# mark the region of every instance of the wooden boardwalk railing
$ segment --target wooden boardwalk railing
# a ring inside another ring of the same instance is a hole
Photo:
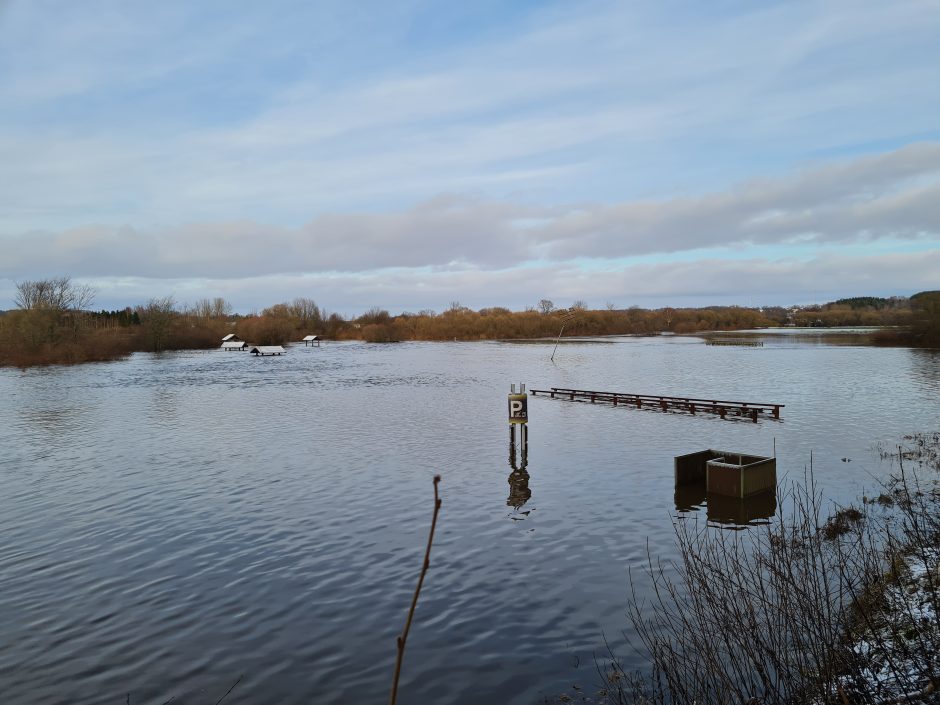
[[[738,339],[715,338],[711,339],[706,339],[705,344],[711,346],[735,346],[758,347],[763,347],[763,341],[747,339]]]
[[[724,400],[600,391],[584,390],[552,387],[548,390],[530,390],[533,397],[542,394],[571,401],[585,401],[607,403],[617,406],[621,405],[639,408],[659,408],[663,411],[677,409],[695,414],[700,411],[714,413],[724,419],[729,415],[749,418],[756,423],[761,415],[769,414],[774,419],[780,419],[780,409],[786,405],[780,404],[733,401]]]

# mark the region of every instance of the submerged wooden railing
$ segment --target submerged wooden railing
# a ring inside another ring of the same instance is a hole
[[[615,406],[633,406],[637,408],[660,408],[663,412],[671,409],[686,411],[695,414],[700,411],[714,413],[724,419],[729,415],[749,418],[756,423],[761,415],[769,414],[774,419],[780,419],[780,410],[785,404],[747,402],[712,399],[586,390],[553,387],[548,390],[530,390],[533,397],[540,394],[571,401],[583,401],[609,403]]]
[[[748,339],[713,338],[711,339],[706,339],[705,344],[711,346],[734,346],[757,347],[763,347],[763,341]]]

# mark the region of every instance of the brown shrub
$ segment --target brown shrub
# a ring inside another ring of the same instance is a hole
[[[237,322],[235,331],[241,339],[257,345],[281,345],[293,339],[296,335],[295,327],[289,319],[267,315],[244,318]]]

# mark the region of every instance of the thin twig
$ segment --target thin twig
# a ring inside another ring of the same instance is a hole
[[[224,695],[217,701],[215,705],[219,705],[234,689],[243,678],[243,674],[238,677],[238,678]]]
[[[551,361],[553,361],[555,352],[556,352],[558,344],[565,328],[566,324],[567,323],[563,323],[558,336],[555,343],[551,357]]]
[[[441,479],[440,475],[435,475],[433,479],[434,497],[434,508],[424,561],[402,633],[397,638],[397,656],[389,704],[396,705],[398,687],[405,646],[423,582],[430,564],[429,559],[438,515],[442,502],[438,495],[438,485]]]
[[[850,705],[848,698],[843,689],[841,684],[837,682],[836,685],[838,695],[839,695],[843,705]]]

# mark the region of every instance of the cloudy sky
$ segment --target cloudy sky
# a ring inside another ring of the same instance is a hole
[[[810,303],[850,295],[905,295],[940,284],[940,1],[686,2],[357,1],[311,2],[0,0],[0,309],[12,306],[14,281],[64,274],[96,286],[99,306],[117,307],[172,293],[179,302],[221,294],[243,312],[302,295],[347,315],[377,304],[394,312],[462,305],[525,307],[543,298],[601,306]]]

